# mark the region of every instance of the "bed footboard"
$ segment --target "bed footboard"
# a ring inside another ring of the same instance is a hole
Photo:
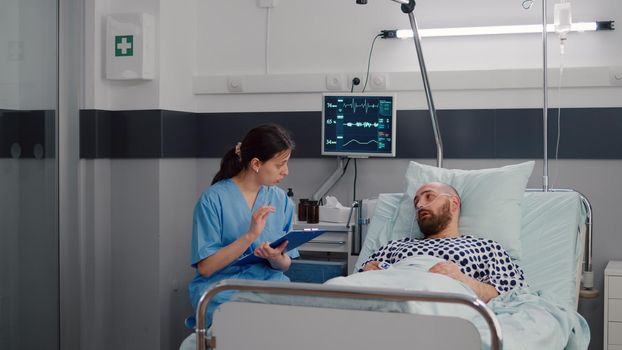
[[[257,340],[271,338],[275,341],[283,341],[283,334],[292,335],[297,349],[303,344],[311,349],[325,348],[329,343],[333,349],[337,335],[350,342],[363,342],[368,349],[371,341],[375,341],[378,329],[382,328],[385,333],[382,337],[393,339],[401,337],[406,341],[420,345],[422,338],[413,338],[417,330],[431,341],[447,348],[449,341],[457,341],[462,349],[467,344],[477,344],[472,347],[480,349],[480,335],[476,328],[468,321],[451,317],[377,312],[356,310],[327,309],[318,307],[258,304],[251,305],[248,303],[231,302],[221,305],[221,309],[243,316],[220,319],[216,312],[212,328],[212,334],[208,335],[205,326],[205,313],[210,300],[218,293],[229,290],[286,295],[338,298],[431,302],[460,304],[472,308],[483,317],[489,327],[491,349],[502,349],[502,335],[497,319],[484,302],[476,298],[457,294],[408,291],[399,289],[351,287],[312,284],[238,280],[223,280],[205,293],[199,303],[197,313],[197,349],[227,348],[218,346],[221,342],[217,342],[218,332],[225,330],[237,342],[235,347],[242,346],[241,337],[246,337],[256,345]],[[416,322],[417,326],[400,329],[399,324],[407,324],[399,321],[387,323],[382,318],[388,316],[395,318],[410,318],[410,322]],[[347,329],[343,327],[329,326],[327,322],[343,326],[348,324],[353,320],[362,320],[368,328]],[[259,323],[268,325],[269,334],[255,334],[252,325]],[[296,316],[295,327],[290,327],[292,322],[279,315],[288,310]],[[446,335],[449,327],[452,335],[434,339],[429,334]],[[258,315],[258,320],[251,319],[251,315]],[[359,344],[354,344],[352,348],[361,348]],[[284,344],[294,345],[288,340]],[[382,315],[376,319],[374,314]],[[267,307],[271,308],[268,315]]]

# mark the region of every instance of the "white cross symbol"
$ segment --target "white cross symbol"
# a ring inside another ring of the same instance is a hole
[[[121,43],[118,43],[117,45],[117,49],[120,49],[123,55],[127,54],[127,50],[132,48],[132,44],[127,42],[127,38],[123,37],[122,39],[121,37]]]

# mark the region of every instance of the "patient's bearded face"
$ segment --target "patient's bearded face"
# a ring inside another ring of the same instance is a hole
[[[440,232],[447,227],[451,220],[452,216],[450,209],[450,201],[446,200],[443,205],[435,209],[431,208],[426,208],[422,209],[417,212],[417,220],[420,230],[424,234],[425,238]]]

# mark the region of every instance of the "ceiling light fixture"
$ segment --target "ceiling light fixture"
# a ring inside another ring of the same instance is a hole
[[[490,35],[511,34],[542,33],[542,24],[534,24],[532,25],[518,25],[496,26],[466,27],[444,28],[422,29],[419,30],[420,37],[437,37],[460,36],[473,36]],[[570,31],[573,32],[598,31],[603,30],[614,30],[614,21],[593,21],[591,22],[582,22],[572,23]],[[409,29],[401,29],[397,30],[381,30],[381,38],[393,38],[404,39],[413,37],[413,31]],[[547,24],[547,32],[555,32],[555,24]]]

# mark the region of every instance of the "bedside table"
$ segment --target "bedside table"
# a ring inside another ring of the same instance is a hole
[[[608,350],[622,350],[622,261],[610,261],[607,266],[604,272],[604,327],[604,348]]]
[[[352,255],[352,231],[355,226],[353,225],[348,228],[345,223],[338,223],[320,222],[316,224],[309,224],[305,222],[294,222],[294,229],[316,228],[326,230],[327,232],[303,245],[297,249],[301,252],[325,252],[343,254],[343,259],[345,263],[346,274],[350,274],[356,261],[357,256]]]

